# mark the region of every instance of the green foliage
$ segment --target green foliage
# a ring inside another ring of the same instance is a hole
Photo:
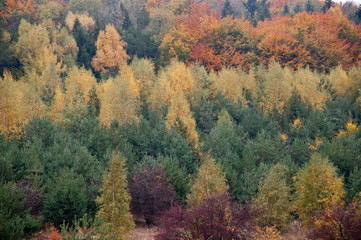
[[[61,171],[55,180],[49,181],[46,187],[44,194],[44,206],[43,213],[48,222],[51,222],[57,225],[59,225],[65,221],[65,223],[71,223],[73,220],[82,216],[87,212],[88,208],[88,198],[90,197],[87,193],[86,185],[84,180],[81,176],[77,176],[73,171],[64,169],[62,172]]]
[[[25,209],[24,204],[25,200],[25,195],[21,190],[17,189],[16,185],[9,182],[8,184],[0,183],[0,239],[16,240],[21,239],[29,236],[40,228],[40,221],[29,215],[30,209]]]
[[[291,188],[287,185],[286,178],[287,172],[287,168],[281,164],[274,164],[270,169],[266,175],[263,183],[259,188],[259,192],[255,202],[259,205],[262,214],[260,218],[260,222],[261,226],[275,226],[280,229],[285,229],[291,217],[290,213],[292,209],[291,194]]]
[[[114,239],[123,239],[134,227],[134,223],[132,215],[131,215],[129,206],[131,198],[128,192],[127,183],[127,171],[125,167],[126,160],[118,152],[114,152],[110,164],[109,169],[105,171],[104,178],[101,190],[100,188],[101,195],[97,200],[98,209],[97,216],[101,221],[102,223],[101,227],[102,235]]]

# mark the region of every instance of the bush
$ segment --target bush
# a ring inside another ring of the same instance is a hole
[[[255,212],[247,207],[241,209],[231,204],[230,198],[228,193],[224,193],[219,195],[206,198],[201,204],[191,204],[189,209],[185,209],[180,206],[176,206],[164,214],[160,228],[160,232],[155,239],[161,240],[192,239],[247,239],[251,238],[255,231]]]
[[[175,194],[172,185],[171,187],[165,173],[160,166],[154,163],[147,163],[145,162],[140,168],[139,170],[134,170],[131,174],[131,178],[129,184],[129,191],[131,195],[132,199],[131,204],[132,212],[139,215],[143,216],[145,220],[148,225],[154,223],[157,217],[161,215],[164,210],[168,210],[171,206],[175,198]]]
[[[25,196],[21,190],[17,189],[15,185],[10,183],[6,184],[0,184],[0,239],[5,239],[10,240],[17,239],[21,239],[31,234],[37,230],[40,226],[40,221],[30,216],[30,208],[24,208]]]

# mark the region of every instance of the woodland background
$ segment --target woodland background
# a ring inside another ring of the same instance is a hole
[[[186,0],[1,0],[0,8],[0,239],[23,239],[43,229],[48,239],[123,239],[136,224],[157,226],[157,239],[289,239],[298,228],[304,233],[298,239],[358,239],[361,234],[361,129],[361,65],[361,7],[351,2],[336,4],[331,1],[289,0],[204,1]]]

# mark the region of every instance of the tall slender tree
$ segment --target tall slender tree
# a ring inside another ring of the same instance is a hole
[[[105,170],[103,184],[101,190],[101,195],[97,200],[97,202],[99,209],[96,216],[102,221],[101,229],[102,233],[106,238],[117,239],[123,239],[134,227],[134,223],[133,218],[130,212],[130,202],[131,198],[128,191],[127,184],[127,171],[125,167],[126,159],[120,156],[120,152],[114,152],[110,163],[109,170]]]

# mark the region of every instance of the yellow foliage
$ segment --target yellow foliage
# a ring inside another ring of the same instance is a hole
[[[297,118],[293,121],[292,126],[292,127],[298,131],[303,125],[303,123],[300,118]]]
[[[96,54],[92,60],[91,64],[96,71],[109,72],[114,75],[126,62],[130,58],[126,53],[125,49],[126,44],[116,30],[113,25],[107,25],[105,31],[100,31],[96,44],[97,48]]]
[[[210,74],[211,81],[212,80],[214,80],[214,84],[218,91],[222,92],[225,96],[234,102],[236,102],[239,100],[244,104],[242,105],[246,105],[247,102],[243,91],[244,86],[243,86],[240,74],[234,69],[224,68],[217,75],[214,73]]]
[[[345,193],[343,189],[343,183],[342,178],[337,176],[336,169],[329,161],[327,158],[315,154],[311,158],[309,162],[304,169],[301,169],[296,176],[295,181],[296,199],[294,205],[296,210],[300,217],[306,224],[317,220],[317,216],[324,214],[332,210],[332,207],[342,203]]]
[[[202,161],[199,169],[198,176],[193,185],[190,192],[187,197],[189,203],[197,204],[201,204],[206,198],[212,196],[216,196],[223,193],[228,191],[228,187],[226,183],[225,174],[221,170],[220,164],[216,164],[214,160],[209,153],[202,157]]]
[[[130,66],[135,80],[139,85],[139,91],[146,99],[150,96],[152,88],[154,87],[155,79],[156,81],[156,76],[154,70],[154,65],[150,60],[146,59],[142,59],[134,58]]]
[[[181,92],[180,92],[174,100],[169,108],[168,113],[166,117],[166,125],[169,129],[173,126],[180,134],[184,131],[189,142],[194,144],[195,149],[198,149],[198,134],[196,131],[196,121],[192,118],[189,104]]]
[[[254,238],[254,239],[261,240],[281,240],[283,239],[279,231],[278,231],[276,227],[272,226],[273,227],[268,227],[262,228],[258,227],[256,228],[256,232]]]
[[[348,77],[346,71],[343,70],[341,66],[338,66],[330,71],[330,73],[327,79],[331,83],[332,87],[335,91],[335,94],[340,96],[344,96],[344,95],[349,93],[353,90],[349,88],[352,86],[348,80]]]
[[[65,20],[65,22],[71,32],[73,30],[74,24],[76,20],[77,19],[78,19],[81,26],[83,28],[86,30],[95,25],[95,22],[92,17],[89,16],[87,12],[86,12],[82,14],[75,14],[70,11],[69,11],[67,16]]]
[[[339,132],[336,137],[344,136],[348,138],[352,135],[356,135],[358,131],[358,128],[356,124],[351,121],[353,120],[349,120],[346,124],[344,131],[342,128]]]
[[[319,145],[323,143],[323,141],[322,137],[319,136],[315,137],[315,138],[313,146],[311,143],[308,148],[312,150],[312,151],[316,151]]]
[[[264,77],[265,77],[264,90],[264,95],[261,99],[260,104],[264,111],[270,113],[273,109],[277,109],[279,112],[283,112],[284,106],[289,100],[291,96],[291,88],[290,84],[293,78],[291,71],[286,68],[283,69],[278,63],[272,62],[269,66],[268,70]]]
[[[134,98],[139,99],[140,95],[139,90],[139,83],[135,80],[133,72],[131,68],[127,65],[123,65],[121,69],[121,77],[126,80],[128,81],[129,88],[132,93],[134,97]]]
[[[4,73],[4,79],[0,78],[0,130],[5,133],[16,132],[21,131],[21,124],[26,124],[31,117],[40,116],[44,113],[44,107],[38,95],[37,90],[27,83],[19,81],[14,81],[13,77],[9,72],[5,70]]]
[[[294,80],[293,85],[304,101],[309,101],[314,109],[317,109],[315,108],[321,109],[326,101],[329,97],[329,94],[325,91],[327,90],[321,90],[320,85],[321,80],[318,74],[313,72],[308,68],[305,69],[301,68],[294,74]]]
[[[104,126],[109,127],[112,121],[115,120],[121,125],[127,122],[137,121],[138,117],[137,114],[138,110],[138,106],[137,99],[133,95],[129,87],[128,81],[123,78],[118,76],[118,77],[114,79],[110,79],[105,83],[99,86],[97,91],[101,105],[99,120]]]
[[[154,109],[159,110],[164,106],[170,106],[174,98],[180,93],[186,96],[193,90],[195,82],[191,74],[189,69],[185,65],[185,64],[174,60],[171,64],[160,73],[159,79],[152,91],[150,98],[150,101]]]
[[[87,102],[89,99],[89,92],[96,84],[96,80],[94,76],[93,76],[91,72],[83,68],[80,69],[74,66],[68,74],[68,76],[65,80],[66,96],[68,104],[69,103],[73,102],[74,100],[79,94],[85,98],[83,99]]]
[[[55,93],[53,102],[49,112],[48,113],[49,118],[54,121],[57,121],[62,119],[62,113],[66,106],[66,100],[64,94],[61,89],[59,85],[55,90]]]

